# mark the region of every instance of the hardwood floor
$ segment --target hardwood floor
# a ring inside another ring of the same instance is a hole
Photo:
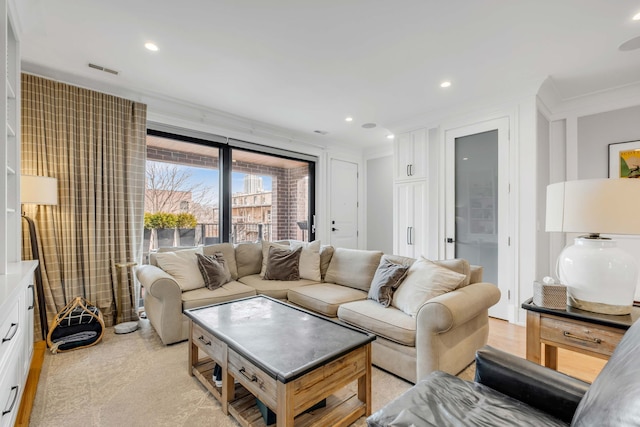
[[[526,328],[497,319],[489,318],[490,330],[488,344],[499,349],[524,358],[526,353]],[[591,383],[607,361],[560,349],[558,356],[559,371]],[[46,349],[45,341],[35,342],[34,354],[24,394],[15,426],[20,427],[28,427],[31,413]]]

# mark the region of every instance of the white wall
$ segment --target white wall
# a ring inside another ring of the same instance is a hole
[[[370,250],[380,250],[389,254],[393,253],[393,154],[382,157],[372,158],[366,160],[366,175],[365,179],[366,187],[366,248]]]

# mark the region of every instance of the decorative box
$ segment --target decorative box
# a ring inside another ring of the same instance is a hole
[[[538,281],[534,281],[533,303],[536,305],[547,308],[556,309],[566,309],[567,289],[565,285],[559,284],[548,284]]]

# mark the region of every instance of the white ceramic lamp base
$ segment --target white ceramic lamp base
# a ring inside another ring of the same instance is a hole
[[[622,315],[631,313],[637,281],[637,266],[635,258],[627,252],[619,248],[614,240],[598,238],[577,237],[574,241],[574,245],[566,247],[561,253],[558,261],[559,277],[562,283],[567,286],[567,304],[573,307],[598,313]]]

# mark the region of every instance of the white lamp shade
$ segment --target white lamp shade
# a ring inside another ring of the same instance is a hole
[[[57,205],[57,179],[49,177],[28,175],[21,175],[21,203],[26,204],[51,205]]]
[[[640,234],[640,221],[637,216],[640,211],[640,179],[596,179],[571,181],[551,184],[547,188],[546,231],[585,233],[624,234]]]

